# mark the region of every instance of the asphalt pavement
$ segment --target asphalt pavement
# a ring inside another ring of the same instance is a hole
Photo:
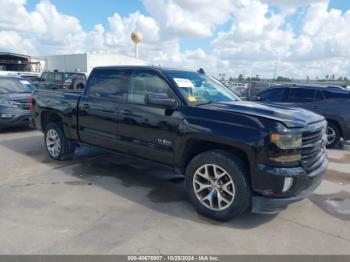
[[[221,223],[205,218],[196,212],[185,196],[182,177],[176,174],[171,170],[140,161],[86,148],[78,148],[75,160],[61,162],[50,160],[45,149],[43,136],[40,132],[26,129],[12,129],[0,133],[0,254],[350,254],[350,153],[348,144],[343,150],[329,150],[330,165],[324,181],[314,194],[277,215],[255,215],[247,213],[240,217],[225,223]]]

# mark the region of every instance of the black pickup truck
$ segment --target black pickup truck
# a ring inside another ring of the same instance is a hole
[[[185,175],[185,185],[189,198],[200,213],[218,220],[227,220],[249,209],[253,212],[270,214],[277,213],[291,203],[304,199],[314,191],[320,183],[328,165],[325,148],[327,123],[323,117],[303,109],[281,106],[272,106],[242,101],[228,89],[213,78],[197,72],[151,67],[106,67],[93,69],[83,92],[69,92],[42,90],[35,90],[32,99],[32,115],[36,127],[44,132],[47,151],[53,159],[61,160],[73,157],[75,147],[82,144],[93,146],[173,167]]]

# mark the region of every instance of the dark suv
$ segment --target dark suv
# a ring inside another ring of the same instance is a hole
[[[0,77],[0,129],[8,127],[19,126],[25,126],[29,124],[31,116],[30,109],[30,101],[32,92],[35,90],[35,86],[28,81],[22,78],[18,77],[10,76]]]
[[[258,93],[254,96],[249,98],[249,100],[254,101],[289,104],[313,111],[325,117],[328,122],[328,128],[327,132],[328,136],[328,146],[329,148],[337,146],[341,138],[348,140],[350,139],[350,92],[346,89],[318,86],[298,86],[280,86],[271,88]]]
[[[58,72],[54,71],[56,72],[44,72],[41,77],[38,84],[39,88],[44,89],[65,89],[80,90],[84,89],[86,81],[86,77],[84,73],[74,72]]]

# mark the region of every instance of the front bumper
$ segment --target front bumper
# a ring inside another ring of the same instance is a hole
[[[22,114],[14,116],[16,117],[10,118],[0,118],[0,128],[10,127],[23,126],[29,125],[31,120],[31,113],[24,113]]]
[[[311,173],[307,175],[295,173],[293,177],[298,178],[299,180],[299,187],[302,183],[304,186],[300,191],[294,191],[294,195],[290,195],[286,197],[280,197],[256,195],[252,196],[252,212],[260,214],[275,214],[286,208],[290,204],[300,201],[306,198],[313,193],[316,189],[321,183],[328,166],[328,162],[327,158],[324,158],[322,165]],[[277,175],[283,177],[283,175],[279,174]],[[288,174],[292,175],[293,171]]]

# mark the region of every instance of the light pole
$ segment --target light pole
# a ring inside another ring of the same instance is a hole
[[[132,40],[135,44],[135,58],[138,58],[138,44],[142,41],[143,37],[142,33],[135,31],[137,32],[132,32],[131,37]]]

